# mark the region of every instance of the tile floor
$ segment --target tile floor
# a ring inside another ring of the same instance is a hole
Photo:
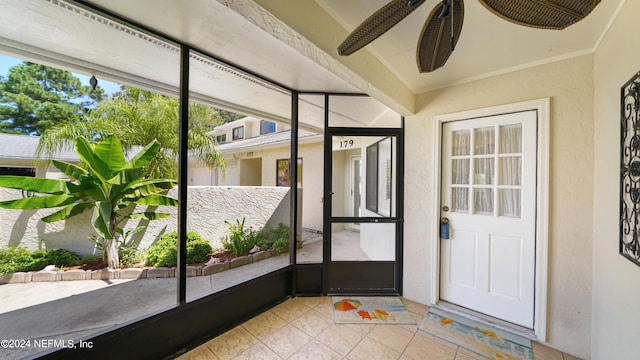
[[[358,324],[340,325],[334,324],[331,297],[300,297],[290,299],[223,334],[178,357],[179,360],[190,360],[211,359],[215,360],[238,359],[256,360],[261,359],[327,359],[374,360],[391,359],[414,360],[480,360],[484,359],[474,353],[418,330],[416,325],[380,325]],[[533,343],[534,360],[576,360],[577,358],[542,345]],[[419,324],[428,307],[402,298],[403,302]]]

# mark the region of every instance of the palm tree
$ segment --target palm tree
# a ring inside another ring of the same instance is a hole
[[[145,90],[123,86],[121,91],[115,94],[111,99],[102,102],[84,118],[55,126],[42,133],[36,156],[46,155],[50,158],[64,148],[70,148],[77,136],[98,141],[110,134],[116,135],[127,152],[135,146],[143,146],[156,139],[160,144],[160,149],[156,156],[147,167],[147,177],[177,179],[177,158],[179,147],[178,121],[179,105],[178,100]],[[225,165],[224,157],[215,147],[215,140],[205,133],[222,122],[222,118],[214,109],[192,102],[189,106],[189,121],[188,144],[190,155],[201,161],[208,167],[224,169]]]

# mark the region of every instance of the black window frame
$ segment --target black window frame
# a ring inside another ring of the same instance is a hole
[[[239,126],[232,129],[232,140],[239,140],[244,139],[244,124],[243,126]],[[240,135],[237,135],[237,132],[240,132]]]

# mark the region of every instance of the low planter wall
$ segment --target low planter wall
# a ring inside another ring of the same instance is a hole
[[[187,231],[196,231],[205,239],[209,240],[213,248],[220,249],[222,245],[220,239],[227,234],[228,228],[224,221],[234,222],[245,218],[245,226],[259,230],[265,227],[270,228],[276,227],[280,223],[289,224],[290,218],[289,187],[221,187],[188,187],[187,212]],[[32,210],[16,210],[0,209],[0,248],[15,247],[20,246],[30,250],[63,248],[74,252],[82,256],[99,254],[99,251],[88,238],[95,233],[91,225],[91,210],[67,220],[48,224],[41,221],[41,218],[56,211],[55,209]],[[127,223],[124,231],[145,225],[145,230],[132,236],[131,244],[141,250],[148,249],[162,234],[177,230],[177,207],[159,207],[154,210],[173,214],[166,219],[150,221],[138,220]],[[22,193],[16,190],[0,188],[0,200],[21,199]],[[174,188],[169,192],[171,196],[177,197],[178,189]],[[147,207],[137,206],[136,211],[145,211]]]
[[[158,267],[156,268],[135,268],[113,269],[85,270],[65,270],[20,272],[0,275],[0,285],[7,284],[38,282],[72,281],[83,280],[135,279],[171,278],[176,276],[176,267]],[[261,251],[245,256],[238,257],[228,261],[199,266],[187,266],[187,277],[202,276],[208,276],[262,260],[277,255],[275,251],[270,250],[268,251]]]

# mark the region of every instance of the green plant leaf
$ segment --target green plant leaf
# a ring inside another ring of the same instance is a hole
[[[92,224],[94,228],[100,235],[106,239],[113,239],[113,234],[110,233],[109,228],[109,224],[111,213],[111,203],[106,200],[105,201],[97,202],[92,216]]]
[[[88,175],[80,178],[78,185],[73,183],[68,183],[68,191],[73,195],[80,199],[99,201],[106,200],[100,181],[95,177]]]
[[[89,174],[86,170],[76,165],[61,161],[53,160],[54,166],[73,179],[79,179],[81,176]]]
[[[145,212],[141,213],[133,213],[127,216],[126,217],[126,218],[131,219],[155,220],[167,218],[171,216],[172,215],[167,213],[149,212]]]
[[[127,186],[126,190],[122,190],[127,192],[128,196],[133,198],[146,196],[152,194],[156,194],[170,189],[177,185],[177,181],[173,180],[165,179],[148,179],[137,182],[133,182]]]
[[[77,153],[84,162],[101,181],[106,183],[113,176],[113,172],[107,163],[106,163],[96,156],[93,145],[86,139],[82,137],[78,137],[75,141],[75,148]]]
[[[50,208],[68,205],[78,200],[74,196],[66,195],[48,195],[46,196],[37,196],[20,199],[4,201],[0,202],[0,207],[10,209],[17,209],[28,210],[37,209]]]
[[[45,222],[49,223],[67,219],[81,213],[86,209],[91,207],[94,205],[91,203],[76,203],[67,206],[60,210],[41,219],[44,223]]]
[[[116,173],[116,175],[107,181],[111,184],[120,185],[125,184],[141,179],[144,175],[143,169],[139,168],[131,168],[127,169],[124,169]]]
[[[162,206],[178,206],[178,200],[174,198],[168,196],[157,194],[153,194],[142,197],[134,202],[141,205]]]
[[[113,172],[120,170],[126,165],[126,161],[120,140],[114,135],[110,134],[101,141],[93,146],[94,152],[97,158],[108,165]]]
[[[67,186],[67,181],[63,180],[39,178],[24,176],[16,176],[4,175],[0,177],[0,187],[4,187],[9,188],[48,194],[62,194],[66,192]]]
[[[155,139],[147,145],[130,160],[125,166],[125,168],[139,168],[147,165],[156,155],[159,150],[160,150],[161,146],[160,142]]]

